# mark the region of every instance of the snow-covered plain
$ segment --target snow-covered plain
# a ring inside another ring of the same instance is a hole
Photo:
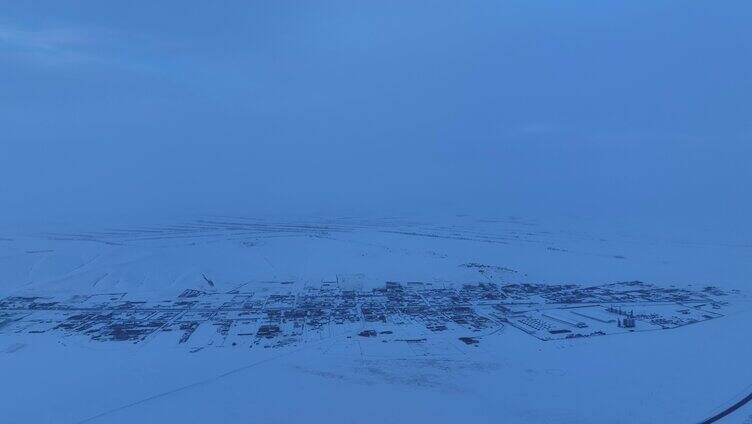
[[[752,272],[752,247],[742,234],[705,232],[695,226],[682,229],[510,218],[488,219],[460,215],[449,219],[361,218],[356,217],[267,219],[219,215],[134,225],[59,227],[37,231],[6,231],[0,235],[0,303],[0,373],[4,381],[0,403],[3,423],[317,422],[390,423],[414,422],[647,423],[698,423],[752,393],[752,342],[748,336],[752,318],[748,279]],[[301,307],[308,292],[312,299],[351,303],[356,315],[349,320],[323,305],[318,327],[311,327],[314,307]],[[287,338],[269,336],[261,329],[273,315],[303,309],[300,329],[294,316],[276,328]],[[638,317],[634,332],[616,325],[606,308],[615,305],[633,310]],[[133,335],[128,318],[142,313],[161,327]],[[719,422],[752,423],[752,405],[747,404]],[[611,301],[595,286],[645,291]],[[547,289],[579,296],[566,305],[552,299]],[[369,318],[367,296],[386,311],[383,317]],[[197,328],[180,327],[190,314],[206,314]],[[578,332],[581,320],[590,333],[601,329],[606,335],[565,337]],[[678,301],[648,299],[676,291],[685,296]],[[654,324],[667,317],[682,320],[682,325]],[[515,299],[513,291],[532,287],[536,291]],[[599,291],[599,299],[583,297],[582,289]],[[100,321],[79,315],[93,311],[104,314]],[[241,314],[256,299],[255,316]],[[447,316],[454,308],[469,316]],[[466,317],[482,317],[478,326]],[[240,313],[231,320],[220,313]]]

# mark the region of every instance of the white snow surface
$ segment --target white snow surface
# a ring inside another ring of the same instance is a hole
[[[248,217],[204,216],[156,223],[45,228],[39,231],[7,230],[0,234],[0,297],[39,296],[60,299],[107,293],[126,293],[130,299],[155,300],[178,297],[188,289],[212,294],[235,290],[266,291],[271,285],[293,293],[330,281],[347,290],[370,291],[389,282],[423,282],[438,287],[459,287],[463,284],[573,284],[590,286],[638,280],[660,287],[679,287],[695,290],[711,285],[725,292],[723,316],[671,329],[542,341],[505,322],[478,335],[478,345],[462,343],[455,330],[426,335],[426,330],[408,322],[394,331],[427,340],[417,343],[358,336],[364,325],[335,325],[323,335],[279,347],[222,343],[211,329],[197,331],[193,342],[180,344],[175,337],[150,336],[138,342],[93,340],[82,333],[12,331],[0,326],[1,423],[293,423],[692,423],[702,421],[752,392],[752,307],[749,280],[752,275],[752,243],[744,234],[703,232],[699,227],[673,228],[580,223],[575,220],[542,221],[519,218],[483,219],[467,216],[438,219],[376,218],[353,217],[266,219]],[[723,418],[722,423],[752,423],[752,403]],[[483,272],[469,264],[484,264]]]

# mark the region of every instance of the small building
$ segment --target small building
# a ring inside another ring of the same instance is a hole
[[[634,318],[630,316],[631,317],[625,317],[622,321],[622,326],[625,328],[634,328],[635,326],[635,320]]]

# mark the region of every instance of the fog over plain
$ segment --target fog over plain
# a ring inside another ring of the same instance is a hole
[[[752,289],[752,24],[752,1],[713,1],[347,0],[162,1],[0,0],[0,376],[0,420],[4,423],[191,423],[195,422],[422,423],[658,423],[695,422],[752,423]]]
[[[0,216],[5,224],[67,222],[192,214],[441,214],[514,215],[725,228],[750,239],[752,130],[752,5],[748,2],[527,2],[523,1],[433,2],[299,2],[275,1],[206,3],[179,1],[121,3],[36,1],[0,3],[0,129]]]

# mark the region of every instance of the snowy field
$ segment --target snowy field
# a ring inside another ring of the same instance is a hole
[[[467,422],[490,423],[696,423],[725,410],[752,392],[750,275],[752,247],[741,234],[704,232],[699,227],[667,229],[517,218],[492,219],[458,216],[450,219],[360,218],[355,217],[268,219],[217,215],[133,225],[46,228],[39,231],[7,230],[0,235],[0,372],[3,376],[2,423],[318,422],[337,423]],[[752,403],[733,411],[718,422],[752,423]]]

